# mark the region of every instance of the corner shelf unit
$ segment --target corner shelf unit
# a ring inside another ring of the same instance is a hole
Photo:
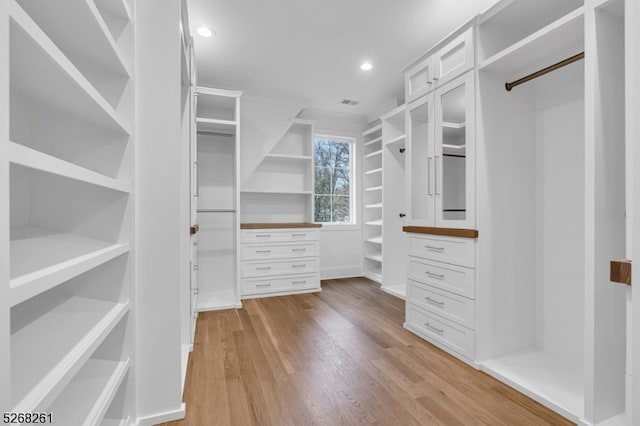
[[[383,143],[382,124],[377,122],[363,132],[363,144],[364,148],[363,155],[363,221],[364,225],[363,234],[363,276],[382,284],[383,266],[382,258],[383,246],[383,178],[384,174],[383,167]]]
[[[241,192],[241,219],[243,223],[285,222],[294,223],[304,223],[313,221],[313,175],[314,171],[313,146],[314,122],[295,118],[291,120],[291,125],[285,133],[264,156],[254,171],[244,183]]]
[[[9,90],[4,109],[9,112],[8,129],[4,129],[2,169],[8,172],[8,185],[0,190],[2,204],[9,207],[0,217],[1,235],[7,237],[9,273],[6,277],[1,309],[9,313],[9,336],[0,334],[1,360],[10,353],[10,379],[0,374],[0,381],[10,386],[9,400],[0,400],[14,412],[53,412],[56,424],[100,424],[105,417],[118,422],[126,421],[132,414],[132,381],[128,379],[132,358],[132,324],[130,315],[132,278],[130,251],[132,236],[132,209],[133,141],[130,125],[133,121],[132,99],[133,23],[129,5],[123,2],[64,0],[50,4],[32,0],[10,0],[7,4],[9,40],[0,52],[4,57]]]
[[[238,212],[240,195],[239,190],[240,114],[240,104],[241,92],[198,86],[196,90],[197,100],[197,162],[196,166],[197,184],[197,222],[199,229],[197,235],[197,259],[192,266],[197,275],[194,287],[195,306],[197,311],[207,311],[241,307],[238,269],[240,220]]]

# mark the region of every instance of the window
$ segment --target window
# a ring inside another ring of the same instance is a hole
[[[353,205],[354,205],[352,188],[353,182],[353,156],[354,138],[316,135],[314,139],[314,160],[315,164],[314,183],[314,222],[347,224],[355,222]]]

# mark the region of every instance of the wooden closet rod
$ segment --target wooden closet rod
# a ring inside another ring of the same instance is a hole
[[[584,58],[585,52],[580,53],[575,55],[552,65],[519,79],[512,82],[505,82],[505,88],[507,91],[511,91],[513,87],[520,85],[534,79],[563,67]]]

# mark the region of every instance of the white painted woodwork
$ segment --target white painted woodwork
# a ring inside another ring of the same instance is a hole
[[[575,421],[584,416],[585,304],[585,239],[588,234],[585,219],[585,99],[584,62],[578,62],[515,88],[509,93],[504,88],[504,83],[521,77],[520,71],[552,64],[558,55],[566,55],[566,44],[557,42],[556,36],[568,27],[570,34],[583,34],[573,28],[583,26],[582,9],[560,19],[546,28],[500,52],[481,66],[479,77],[479,109],[482,119],[479,134],[478,211],[478,228],[482,231],[478,240],[478,358],[483,369]],[[578,37],[571,42],[580,52],[582,39]]]
[[[0,212],[0,410],[6,412],[12,410],[10,377],[11,373],[10,354],[10,346],[6,343],[10,341],[10,312],[9,293],[10,267],[10,214],[7,208],[2,208]],[[2,65],[0,69],[0,175],[5,177],[0,180],[0,199],[5,206],[10,196],[10,186],[7,177],[9,173],[8,150],[8,142],[10,138],[10,126],[9,122],[10,106],[9,98],[10,94],[9,83],[10,79],[8,66]],[[0,7],[0,64],[8,64],[10,57],[9,23],[8,12],[8,2],[1,2]]]
[[[383,152],[384,148],[385,128],[389,125],[377,122],[362,133],[363,140],[362,163],[362,178],[363,182],[362,203],[366,206],[362,212],[363,231],[362,235],[363,241],[362,255],[363,259],[363,275],[383,285],[383,270],[382,254],[384,247],[384,226],[383,222],[384,210],[384,182],[385,174]],[[392,130],[393,137],[399,136],[397,129],[395,134]],[[387,137],[389,137],[388,133],[391,129],[387,129]]]
[[[405,206],[405,193],[404,189],[405,177],[406,146],[405,141],[405,105],[398,107],[381,117],[382,127],[383,166],[382,183],[383,188],[382,199],[382,218],[383,222],[381,242],[386,242],[382,247],[382,257],[384,264],[381,289],[385,291],[390,287],[395,290],[389,293],[403,298],[406,291],[406,269],[405,265],[406,253],[405,235],[402,229],[405,221],[402,215],[406,215]]]
[[[283,229],[241,230],[241,266],[240,270],[242,293],[243,298],[278,295],[295,294],[302,292],[320,291],[320,249],[319,245],[320,230],[312,228],[281,228]]]
[[[192,260],[192,269],[197,269],[196,306],[198,311],[202,311],[240,307],[239,256],[240,197],[238,181],[240,160],[239,156],[240,142],[239,125],[241,92],[204,87],[197,87],[197,96],[197,222],[199,226],[196,249],[198,258]],[[210,127],[202,127],[203,120],[209,123]],[[228,130],[222,129],[219,125],[224,122]],[[217,127],[212,127],[215,121]]]

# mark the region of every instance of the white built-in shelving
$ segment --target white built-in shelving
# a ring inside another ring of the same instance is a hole
[[[191,266],[197,272],[196,307],[197,311],[203,311],[241,307],[238,268],[239,233],[240,225],[239,202],[240,198],[239,185],[240,120],[240,104],[241,92],[198,86],[197,92],[197,221],[199,228],[197,235],[197,261]]]
[[[289,222],[296,223],[312,222],[314,160],[313,159],[312,140],[314,132],[314,121],[293,118],[289,127],[280,139],[276,141],[268,152],[263,155],[262,159],[242,186],[241,218],[243,223]]]
[[[404,299],[406,292],[406,242],[403,230],[406,212],[405,201],[405,142],[406,137],[405,126],[405,105],[401,105],[388,112],[381,117],[382,131],[382,143],[384,172],[382,179],[383,190],[382,197],[382,217],[383,221],[382,236],[384,243],[382,250],[382,256],[385,266],[383,270],[381,290]]]
[[[377,122],[363,132],[364,141],[363,162],[363,203],[365,207],[363,211],[363,272],[364,276],[382,284],[382,252],[383,248],[382,217],[383,169],[383,142],[382,125]]]
[[[12,0],[8,2],[10,47],[6,66],[9,72],[9,125],[7,138],[2,142],[8,155],[1,160],[9,173],[9,194],[2,194],[4,205],[9,207],[8,236],[10,274],[6,283],[8,294],[6,309],[10,309],[10,337],[1,344],[10,350],[10,409],[15,412],[54,411],[55,424],[99,424],[107,411],[115,422],[130,418],[130,404],[110,405],[115,394],[130,400],[131,388],[125,378],[132,363],[130,320],[132,269],[130,265],[132,170],[132,94],[131,69],[133,49],[133,24],[129,7],[122,1],[61,1],[51,5],[31,0]]]
[[[480,42],[490,53],[479,62],[480,106],[483,115],[482,156],[478,205],[483,219],[477,224],[482,233],[478,240],[479,279],[477,352],[483,370],[576,422],[585,417],[588,363],[586,309],[585,273],[588,269],[584,247],[589,234],[585,211],[585,194],[590,192],[585,156],[585,63],[580,61],[507,91],[505,84],[581,52],[585,49],[584,10],[581,6],[565,15],[564,4],[549,10],[543,26],[517,40],[508,36],[492,39],[494,46],[481,37]],[[495,22],[490,20],[481,25],[479,35],[495,33],[503,18],[498,15]],[[508,14],[523,6],[515,3],[503,12]],[[519,14],[524,26],[530,25],[529,18]],[[558,13],[555,21],[548,22],[548,16]],[[511,40],[513,44],[505,46],[503,40]],[[521,31],[514,23],[514,33]]]

